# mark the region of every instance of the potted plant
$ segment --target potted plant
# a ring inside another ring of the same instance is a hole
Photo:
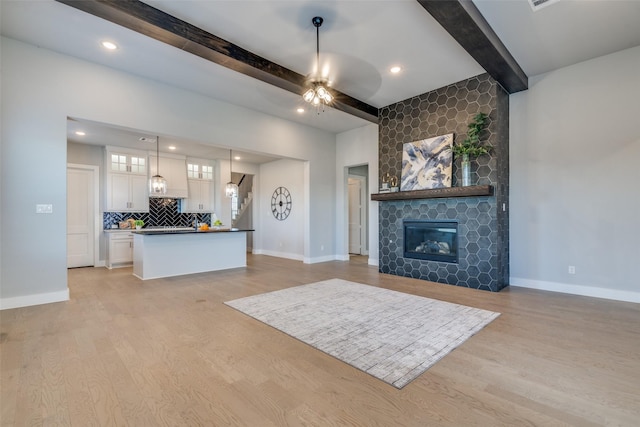
[[[471,186],[471,177],[470,158],[490,153],[490,147],[483,146],[480,140],[480,135],[487,125],[488,115],[481,112],[474,116],[474,119],[469,123],[468,127],[467,136],[462,143],[452,145],[452,152],[457,156],[462,154],[462,160],[461,164],[462,170],[462,186]]]
[[[141,229],[144,225],[144,221],[139,219],[137,220],[134,221],[134,222],[136,229]]]

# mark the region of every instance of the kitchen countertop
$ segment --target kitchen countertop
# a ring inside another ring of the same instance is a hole
[[[169,234],[173,235],[178,234],[201,234],[216,233],[239,232],[245,232],[256,231],[253,229],[223,228],[217,229],[213,227],[207,230],[181,229],[149,229],[131,230],[132,234],[147,235],[160,235]]]

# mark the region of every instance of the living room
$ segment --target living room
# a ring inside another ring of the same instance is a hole
[[[638,389],[628,385],[636,365],[633,341],[637,342],[637,307],[640,291],[634,264],[640,257],[640,231],[634,226],[640,206],[635,183],[639,181],[640,135],[635,124],[638,116],[640,49],[638,45],[530,77],[528,90],[509,95],[509,291],[496,294],[378,274],[379,202],[369,201],[370,251],[366,264],[348,269],[347,222],[345,197],[346,167],[363,164],[369,165],[370,194],[379,192],[379,126],[361,121],[359,126],[338,132],[325,131],[231,103],[2,35],[2,257],[1,290],[2,308],[36,305],[30,308],[2,311],[3,322],[13,316],[36,319],[15,333],[28,335],[31,326],[39,339],[46,335],[46,323],[60,314],[54,306],[90,302],[81,312],[100,304],[100,298],[89,300],[103,284],[107,289],[111,280],[135,286],[119,272],[91,283],[91,273],[73,272],[70,280],[66,266],[66,122],[70,116],[191,139],[245,150],[263,152],[305,163],[300,207],[304,210],[303,244],[297,253],[305,262],[276,259],[256,260],[256,265],[284,287],[324,279],[333,271],[345,278],[484,307],[512,315],[512,322],[491,333],[503,333],[499,348],[506,348],[514,330],[542,321],[547,330],[535,337],[561,346],[563,335],[584,337],[573,345],[585,345],[590,331],[577,325],[580,316],[603,337],[610,326],[622,329],[621,336],[611,338],[610,345],[622,349],[620,355],[605,354],[620,363],[615,380],[628,384],[614,393],[626,406],[621,415],[577,418],[573,407],[563,422],[605,424],[614,419],[627,426]],[[321,394],[335,380],[355,394],[359,386],[347,383],[363,380],[366,390],[358,399],[386,399],[389,394],[374,382],[286,341],[281,335],[267,334],[275,343],[272,358],[288,358],[277,346],[296,352],[298,359],[310,356],[314,362],[295,362],[295,374],[312,383],[315,379],[303,375],[308,363],[327,367],[311,369],[325,382],[314,387]],[[487,405],[525,405],[529,411],[545,412],[537,403],[560,410],[548,401],[554,397],[549,383],[525,404],[526,383],[514,381],[514,387],[505,391],[504,384],[487,386],[503,402]],[[420,393],[393,399],[429,401],[431,392],[455,382],[454,365],[446,365],[446,382],[434,375],[419,383]],[[230,287],[234,281],[250,286],[243,273],[233,272],[215,276],[226,289],[218,299],[242,296]],[[581,355],[564,348],[546,367],[550,376],[558,373],[550,368],[555,362],[568,369]],[[249,331],[247,320],[235,315],[222,318],[230,331]],[[510,357],[525,359],[511,365],[517,377],[526,377],[525,344]],[[478,376],[462,408],[474,411],[473,397],[489,379]],[[310,413],[318,414],[340,406],[339,400],[323,399]],[[602,360],[594,342],[583,370],[581,375]],[[494,373],[497,355],[487,352],[481,366]],[[202,285],[197,277],[184,298],[195,301],[204,297],[193,290]],[[561,396],[568,407],[575,403],[570,394],[581,387],[573,383]],[[54,206],[52,215],[36,214],[34,206],[43,202]],[[269,379],[281,374],[279,388],[285,388],[289,375],[276,366]],[[180,279],[161,283],[164,297],[181,298],[168,289]],[[520,318],[539,303],[552,308]],[[232,395],[239,398],[249,388],[242,380]],[[618,321],[596,327],[593,318],[604,322],[610,312]],[[582,395],[577,406],[586,411],[592,400]],[[42,343],[31,340],[24,346],[35,353]],[[320,119],[329,121],[338,114],[328,108]],[[562,318],[563,310],[578,312],[579,317]],[[510,307],[503,299],[524,295]],[[356,409],[358,401],[345,404],[345,412]],[[270,290],[276,287],[271,283],[259,283],[258,288]],[[268,393],[271,382],[261,382],[261,392]],[[577,383],[586,388],[598,389],[597,383]],[[227,372],[226,383],[231,383],[237,373]],[[446,425],[447,401],[440,412]],[[259,345],[243,347],[243,351],[258,351]],[[571,328],[552,331],[565,321]],[[348,380],[337,380],[331,374],[347,375]],[[89,330],[81,330],[77,338],[79,343]],[[10,363],[20,371],[19,357]],[[118,292],[125,292],[124,286],[112,284]],[[69,289],[74,279],[83,286]],[[152,294],[141,292],[139,303]],[[166,299],[153,308],[166,307]],[[292,389],[303,392],[301,382]],[[267,331],[258,327],[255,337]],[[220,394],[230,387],[220,384]],[[89,347],[99,345],[91,337]],[[473,350],[487,349],[478,343]],[[474,359],[465,351],[463,359]],[[304,413],[306,405],[295,406]],[[270,422],[278,425],[276,414]],[[465,394],[462,385],[456,393]],[[505,413],[518,413],[513,407]],[[59,301],[67,303],[39,305]]]

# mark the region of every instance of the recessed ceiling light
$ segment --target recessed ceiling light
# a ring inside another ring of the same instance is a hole
[[[169,146],[168,149],[171,150],[176,150],[176,147],[174,146]]]
[[[239,156],[235,156],[234,159],[237,160],[241,160],[241,157]]]
[[[75,134],[79,136],[85,136],[86,134],[85,132],[81,131],[76,131]]]
[[[400,73],[399,72],[403,69],[399,66],[394,66],[390,68],[390,72],[394,74]]]
[[[299,109],[298,107],[296,111],[299,113],[304,113],[305,111],[305,109],[301,107]]]
[[[103,47],[109,50],[113,50],[117,49],[117,45],[114,43],[110,41],[104,41],[101,43]]]

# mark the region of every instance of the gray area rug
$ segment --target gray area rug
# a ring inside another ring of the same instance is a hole
[[[496,318],[499,313],[431,299],[338,279],[323,281],[230,301],[225,304],[242,312],[367,373],[397,388],[402,388],[447,354]]]

